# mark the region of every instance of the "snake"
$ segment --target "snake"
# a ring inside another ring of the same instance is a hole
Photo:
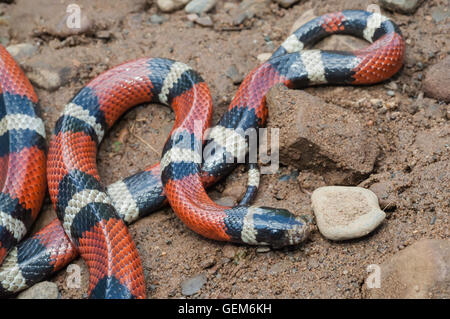
[[[247,192],[239,205],[232,207],[219,206],[209,198],[205,189],[231,172],[238,164],[231,160],[248,151],[248,137],[245,130],[263,128],[269,116],[264,95],[276,84],[281,83],[290,88],[304,88],[309,86],[326,84],[357,85],[374,84],[390,78],[402,68],[405,51],[405,43],[400,30],[394,22],[381,14],[359,10],[346,10],[316,17],[300,27],[286,39],[267,61],[252,70],[244,79],[230,105],[217,124],[210,129],[212,105],[209,89],[200,75],[184,63],[162,58],[145,58],[123,64],[100,75],[84,87],[65,108],[57,123],[50,143],[47,167],[48,187],[58,218],[32,236],[11,248],[0,268],[0,296],[9,296],[49,276],[65,266],[80,254],[87,263],[90,275],[89,296],[93,298],[145,298],[145,284],[141,262],[135,246],[126,226],[131,223],[168,204],[185,225],[202,236],[216,240],[255,245],[270,245],[276,248],[288,245],[297,245],[308,237],[311,227],[306,219],[283,209],[249,205],[259,182],[259,171],[250,165]],[[127,109],[145,102],[155,102],[171,106],[175,113],[175,123],[163,149],[160,163],[106,187],[102,186],[95,163],[97,148],[106,132]],[[368,47],[351,52],[310,49],[314,44],[330,34],[349,34],[366,40],[371,43]],[[5,229],[15,229],[8,221],[18,219],[6,202],[0,213],[13,217],[1,220]],[[9,115],[4,96],[10,88],[2,83],[3,100],[0,110],[0,124]],[[36,96],[22,93],[19,97],[27,101],[30,110],[35,110]],[[9,124],[1,124],[0,131],[5,135],[14,136],[15,132]],[[11,63],[2,62],[0,74],[8,79]],[[16,196],[4,188],[0,194],[21,202]],[[14,148],[10,146],[4,152],[10,158]],[[4,181],[9,171],[0,175]],[[11,61],[2,54],[2,60]],[[39,143],[39,150],[43,151],[44,147]],[[29,131],[38,132],[33,126]]]

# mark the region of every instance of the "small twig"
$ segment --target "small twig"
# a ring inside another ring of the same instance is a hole
[[[136,134],[132,133],[133,135],[134,136],[141,142],[148,147],[157,154],[160,155],[158,151],[152,146],[143,139],[143,138]]]

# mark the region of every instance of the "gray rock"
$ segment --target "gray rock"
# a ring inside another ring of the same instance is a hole
[[[214,266],[216,263],[215,257],[213,256],[209,256],[211,257],[207,257],[201,264],[201,267],[204,269],[210,268]]]
[[[319,230],[323,236],[331,240],[344,240],[362,237],[368,234],[376,228],[385,218],[385,213],[380,209],[377,196],[372,191],[359,187],[331,186],[319,187],[314,191],[311,197],[312,205]]]
[[[280,128],[279,135],[279,159],[282,164],[291,165],[300,170],[312,170],[322,176],[327,184],[355,185],[360,182],[373,171],[374,165],[379,152],[379,148],[373,135],[367,128],[364,121],[350,111],[340,107],[326,103],[319,98],[300,90],[290,90],[282,85],[277,85],[269,91],[266,97],[270,115],[269,126]],[[291,114],[287,119],[286,114]]]
[[[440,7],[436,7],[432,9],[431,14],[432,17],[435,23],[438,23],[444,20],[450,16],[450,14],[449,10],[445,11],[444,8]]]
[[[186,296],[190,296],[200,291],[200,290],[207,281],[207,276],[203,273],[202,273],[186,280],[181,283],[182,294]]]
[[[157,2],[156,3],[159,9],[164,12],[172,12],[176,10],[178,10],[184,7],[190,0],[157,0]]]
[[[446,118],[447,109],[446,109],[445,105],[443,105],[435,103],[431,103],[430,105],[426,105],[424,108],[424,114],[427,118],[438,119],[442,119]]]
[[[64,51],[61,51],[61,55],[56,60],[54,56],[47,56],[43,54],[28,59],[24,65],[24,68],[28,77],[33,84],[43,89],[50,91],[56,90],[60,87],[66,85],[76,74],[76,69],[74,68],[73,63],[69,58],[65,58]]]
[[[281,6],[285,8],[287,8],[299,2],[301,0],[276,0],[277,3]]]
[[[20,43],[22,44],[11,45],[6,48],[8,51],[16,61],[20,61],[20,60],[28,58],[34,55],[37,51],[37,47],[30,43]]]
[[[235,65],[231,65],[226,71],[226,76],[230,78],[232,80],[233,84],[240,84],[243,80],[243,75],[240,73]]]
[[[203,17],[198,17],[194,22],[202,26],[207,27],[211,27],[213,26],[213,22],[211,18],[208,16],[201,16]]]
[[[35,285],[20,293],[17,297],[17,299],[60,299],[60,294],[58,288],[56,284],[52,282],[45,281],[35,284]]]
[[[233,22],[236,26],[242,23],[247,19],[253,18],[255,16],[262,16],[269,12],[269,7],[271,0],[245,0],[241,2],[236,10],[233,10]]]
[[[411,14],[414,13],[423,1],[424,0],[380,0],[380,5],[384,8],[390,10],[407,14]]]
[[[111,32],[106,30],[102,30],[97,32],[96,32],[95,36],[100,39],[107,40],[111,38],[112,36]]]
[[[200,14],[208,12],[213,9],[216,4],[217,0],[192,0],[186,5],[185,10],[188,13],[195,13]]]
[[[363,287],[363,291],[364,297],[372,299],[394,299],[415,298],[446,299],[450,298],[450,240],[428,239],[422,239],[410,246],[398,252],[389,259],[380,265],[380,275],[379,288],[374,287],[373,277],[368,276]]]
[[[376,194],[379,200],[380,207],[383,209],[389,208],[396,207],[396,203],[395,202],[396,198],[395,195],[395,191],[397,190],[393,184],[392,181],[380,181],[382,182],[377,182],[373,184],[369,187],[370,190]]]
[[[425,94],[436,99],[445,101],[446,102],[450,102],[450,73],[447,71],[450,70],[450,56],[447,56],[446,58],[432,66],[427,70],[423,84],[423,89]]]
[[[5,48],[8,44],[10,40],[9,37],[10,36],[0,36],[0,44],[4,46]]]
[[[153,14],[150,18],[150,22],[153,24],[161,24],[167,20],[162,16],[155,14]]]

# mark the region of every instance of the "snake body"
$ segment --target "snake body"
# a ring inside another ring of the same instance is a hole
[[[228,161],[247,149],[247,141],[243,133],[248,129],[256,129],[264,126],[267,118],[267,109],[264,96],[272,86],[281,82],[292,89],[321,84],[368,84],[380,82],[392,76],[402,67],[405,45],[398,27],[389,19],[379,14],[352,10],[323,15],[303,25],[285,40],[269,60],[253,70],[246,76],[228,109],[217,124],[209,132],[206,145],[202,148],[205,132],[211,121],[211,100],[207,86],[197,73],[184,64],[166,59],[142,59],[124,64],[102,74],[82,89],[66,108],[56,126],[50,147],[47,169],[50,194],[60,221],[55,221],[11,250],[0,269],[0,295],[9,295],[41,280],[64,266],[79,253],[87,262],[90,274],[90,296],[101,298],[143,298],[145,294],[142,267],[135,247],[125,225],[158,209],[168,202],[181,220],[191,229],[208,238],[256,245],[267,244],[277,247],[299,243],[307,237],[309,230],[307,222],[285,210],[265,207],[249,206],[224,207],[216,204],[206,195],[205,188],[229,173],[238,164]],[[161,163],[105,188],[100,183],[95,163],[96,149],[105,133],[122,113],[132,106],[151,101],[171,105],[176,115],[175,124],[163,150]],[[335,33],[348,34],[363,38],[372,43],[368,48],[352,52],[304,50],[326,36]],[[201,158],[201,149],[215,150]]]
[[[38,114],[38,98],[27,78],[5,48],[0,45],[0,264],[9,252],[25,235],[39,213],[45,194],[46,181],[45,130],[44,125]]]

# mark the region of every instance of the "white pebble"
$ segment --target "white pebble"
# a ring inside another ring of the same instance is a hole
[[[331,240],[343,240],[361,237],[368,234],[376,228],[385,218],[386,214],[380,209],[377,196],[372,191],[358,187],[331,186],[317,188],[313,193],[311,199],[314,212],[318,228],[322,235]]]

